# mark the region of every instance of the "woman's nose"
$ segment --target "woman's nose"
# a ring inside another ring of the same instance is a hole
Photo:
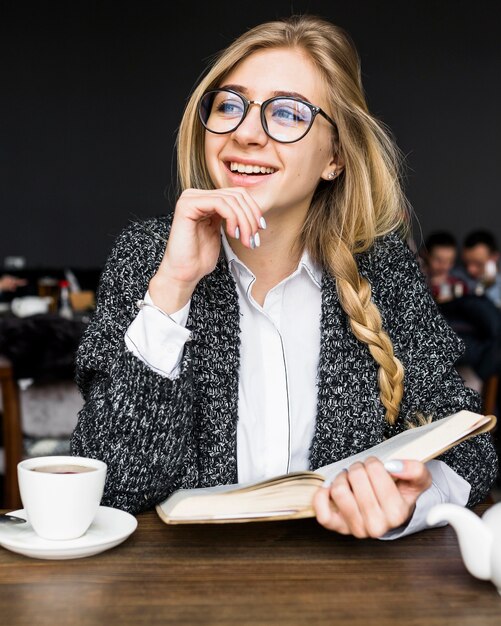
[[[264,130],[261,122],[260,105],[256,103],[251,103],[246,116],[239,126],[233,131],[232,136],[237,142],[247,144],[264,144],[268,141],[268,137]]]

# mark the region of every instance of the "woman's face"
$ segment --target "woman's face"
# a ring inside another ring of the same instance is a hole
[[[309,132],[296,143],[286,144],[275,141],[266,134],[261,123],[259,106],[251,105],[246,117],[237,129],[229,133],[220,135],[205,131],[205,157],[212,181],[216,188],[233,187],[246,187],[264,212],[285,213],[290,216],[295,214],[301,220],[307,211],[314,192],[321,178],[326,179],[328,174],[336,168],[332,151],[332,125],[320,115],[317,116]],[[219,87],[230,87],[250,100],[264,101],[276,95],[295,95],[321,108],[329,114],[321,76],[304,52],[295,49],[279,48],[255,52],[235,67]],[[257,174],[244,174],[230,171],[230,163],[262,166],[273,169],[273,173]]]

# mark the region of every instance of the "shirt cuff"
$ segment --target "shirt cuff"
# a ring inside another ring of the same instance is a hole
[[[125,334],[125,342],[128,349],[132,353],[149,367],[161,375],[170,379],[174,379],[178,377],[185,344],[191,337],[189,330],[185,328],[190,308],[191,300],[180,310],[169,315],[156,306],[147,291],[144,299],[138,302],[139,312],[128,328]]]
[[[427,514],[433,506],[443,503],[452,503],[463,507],[467,504],[471,488],[470,484],[442,461],[434,460],[425,463],[432,476],[432,486],[421,494],[417,500],[413,515],[407,524],[391,530],[381,537],[382,540],[393,540],[422,530],[431,527],[426,521]],[[433,526],[443,526],[448,523],[444,521]]]

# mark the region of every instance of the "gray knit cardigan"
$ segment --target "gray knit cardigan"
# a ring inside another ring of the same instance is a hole
[[[201,280],[193,294],[188,321],[193,339],[186,344],[179,377],[173,381],[157,374],[125,349],[124,334],[137,313],[137,300],[142,299],[162,258],[171,218],[157,218],[132,224],[121,233],[104,269],[98,291],[96,312],[83,338],[77,354],[77,380],[85,401],[72,440],[72,453],[104,460],[109,465],[103,503],[135,513],[156,505],[176,489],[237,483],[236,443],[239,363],[239,308],[236,288],[223,255],[212,273]],[[316,426],[310,449],[310,467],[314,469],[360,451],[404,430],[406,420],[413,420],[418,413],[437,419],[462,409],[480,411],[479,395],[465,388],[453,366],[463,346],[436,308],[411,250],[393,233],[377,241],[370,251],[357,256],[358,269],[372,284],[373,295],[397,354],[405,368],[405,391],[398,420],[392,428],[386,423],[377,382],[377,367],[366,346],[356,339],[340,306],[334,279],[324,271],[322,286],[321,342],[317,381],[318,387]],[[490,435],[482,435],[455,447],[441,458],[471,484],[470,506],[485,498],[496,474],[497,461]]]

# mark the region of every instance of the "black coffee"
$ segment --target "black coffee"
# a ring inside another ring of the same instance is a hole
[[[32,471],[55,474],[74,474],[87,472],[94,471],[98,468],[74,464],[63,464],[57,465],[53,464],[53,465],[40,466],[32,469]]]

